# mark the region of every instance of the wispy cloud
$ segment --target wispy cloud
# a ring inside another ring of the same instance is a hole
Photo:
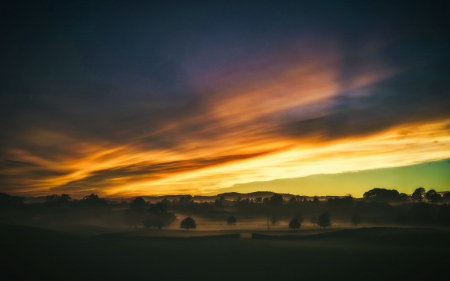
[[[422,12],[427,19],[420,28],[405,31],[403,27],[417,11],[407,9],[386,23],[375,10],[362,11],[365,18],[350,26],[346,18],[336,18],[323,9],[311,15],[303,9],[262,5],[253,17],[238,17],[233,21],[216,6],[195,11],[202,14],[214,11],[214,19],[205,24],[202,17],[193,19],[188,13],[165,13],[163,18],[151,17],[155,22],[164,21],[164,25],[150,24],[146,15],[137,12],[135,17],[117,23],[106,16],[101,18],[128,31],[116,35],[96,24],[99,19],[86,17],[82,24],[76,19],[65,22],[59,16],[47,20],[67,33],[65,37],[47,30],[46,21],[37,21],[37,29],[45,31],[39,47],[29,52],[19,51],[30,46],[10,35],[10,60],[3,67],[8,75],[2,77],[1,110],[0,141],[0,191],[13,193],[44,194],[51,192],[64,192],[81,195],[91,191],[110,196],[190,192],[195,194],[215,191],[241,183],[407,165],[420,162],[449,158],[450,97],[448,41],[439,20],[445,15],[426,9]],[[18,22],[18,29],[38,32]],[[142,23],[148,23],[148,29],[142,29]],[[274,11],[283,12],[280,19]],[[388,9],[387,15],[397,14]],[[30,38],[25,31],[23,40]],[[180,17],[186,21],[179,25]]]

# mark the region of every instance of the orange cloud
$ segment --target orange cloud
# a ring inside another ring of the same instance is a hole
[[[7,191],[25,192],[29,194],[68,193],[81,195],[92,192],[107,196],[133,196],[137,195],[189,193],[195,194],[210,193],[241,183],[298,177],[326,173],[338,173],[361,170],[395,167],[450,157],[449,119],[441,116],[434,117],[429,121],[419,122],[413,119],[401,118],[390,123],[370,120],[370,104],[363,99],[374,94],[366,92],[374,85],[390,78],[398,71],[386,68],[379,62],[361,64],[357,70],[359,74],[343,80],[342,56],[333,50],[318,52],[310,51],[299,58],[289,56],[281,60],[269,59],[252,66],[235,66],[212,74],[207,84],[195,85],[201,102],[200,110],[177,118],[167,120],[158,128],[135,136],[127,142],[121,143],[105,140],[82,140],[69,134],[36,127],[20,135],[20,141],[36,148],[58,147],[61,152],[50,157],[36,153],[31,149],[12,149],[8,151],[8,159],[14,159],[3,166],[7,184],[20,187]],[[174,140],[168,147],[157,147],[146,144],[154,138]],[[332,121],[348,124],[332,138],[328,131],[338,130]],[[358,120],[351,120],[352,116],[342,116],[347,106],[359,115]],[[291,120],[296,120],[294,133],[282,131]],[[341,109],[335,107],[343,92],[347,94]]]

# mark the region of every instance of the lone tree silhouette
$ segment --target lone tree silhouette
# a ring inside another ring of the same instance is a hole
[[[422,187],[420,187],[416,189],[411,196],[414,201],[422,202],[425,194],[425,189]]]
[[[331,217],[329,213],[327,212],[325,212],[320,215],[318,219],[317,224],[325,229],[325,227],[333,225],[331,223]]]
[[[188,217],[183,220],[182,220],[180,224],[180,228],[186,228],[184,229],[189,230],[189,228],[195,229],[196,227],[196,225],[195,220],[190,217]]]
[[[271,198],[270,196],[269,202],[271,205],[276,206],[281,206],[283,203],[283,197],[279,194],[274,194]]]
[[[234,216],[230,216],[227,221],[227,224],[230,225],[235,225],[236,223],[236,218]]]
[[[300,228],[301,224],[298,220],[298,219],[295,218],[291,220],[289,224],[289,228],[293,229],[294,231],[299,228]]]
[[[351,221],[352,225],[354,225],[356,229],[357,225],[361,224],[361,216],[357,213],[355,213],[352,217]]]

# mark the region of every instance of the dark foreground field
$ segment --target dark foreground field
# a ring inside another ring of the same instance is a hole
[[[198,237],[192,239],[186,238],[136,237],[121,234],[80,237],[53,231],[22,226],[0,225],[0,280],[155,280],[159,279],[172,280],[443,280],[448,279],[448,267],[450,263],[450,232],[430,229],[372,228],[348,230],[298,237],[247,239],[241,239],[230,236],[202,238]]]

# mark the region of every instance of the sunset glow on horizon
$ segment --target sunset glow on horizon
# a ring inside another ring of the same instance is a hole
[[[403,23],[391,22],[396,28],[386,29],[376,16],[367,11],[371,25],[345,32],[346,20],[328,21],[326,11],[323,17],[325,29],[312,17],[300,17],[288,9],[283,20],[266,15],[239,16],[229,18],[227,14],[210,20],[216,8],[202,12],[208,20],[182,13],[186,24],[168,23],[181,15],[174,13],[154,19],[145,14],[123,19],[123,30],[113,34],[94,17],[71,21],[56,16],[50,20],[58,32],[51,31],[33,51],[21,52],[19,47],[11,43],[8,76],[4,77],[3,104],[0,158],[0,192],[28,196],[68,193],[76,198],[92,193],[105,197],[128,197],[146,195],[192,194],[214,194],[250,183],[399,167],[450,159],[450,92],[447,49],[448,42],[428,34],[444,32],[433,23],[416,32],[402,30]],[[331,186],[321,187],[311,185],[297,190],[301,195],[346,195],[348,191]],[[444,179],[438,191],[450,190],[450,182]],[[282,193],[288,191],[274,185],[269,190]],[[353,196],[362,196],[365,187],[353,191]],[[403,192],[412,186],[393,186]],[[153,21],[166,23],[157,28]],[[142,23],[149,28],[138,29]],[[420,39],[430,43],[420,45]]]

